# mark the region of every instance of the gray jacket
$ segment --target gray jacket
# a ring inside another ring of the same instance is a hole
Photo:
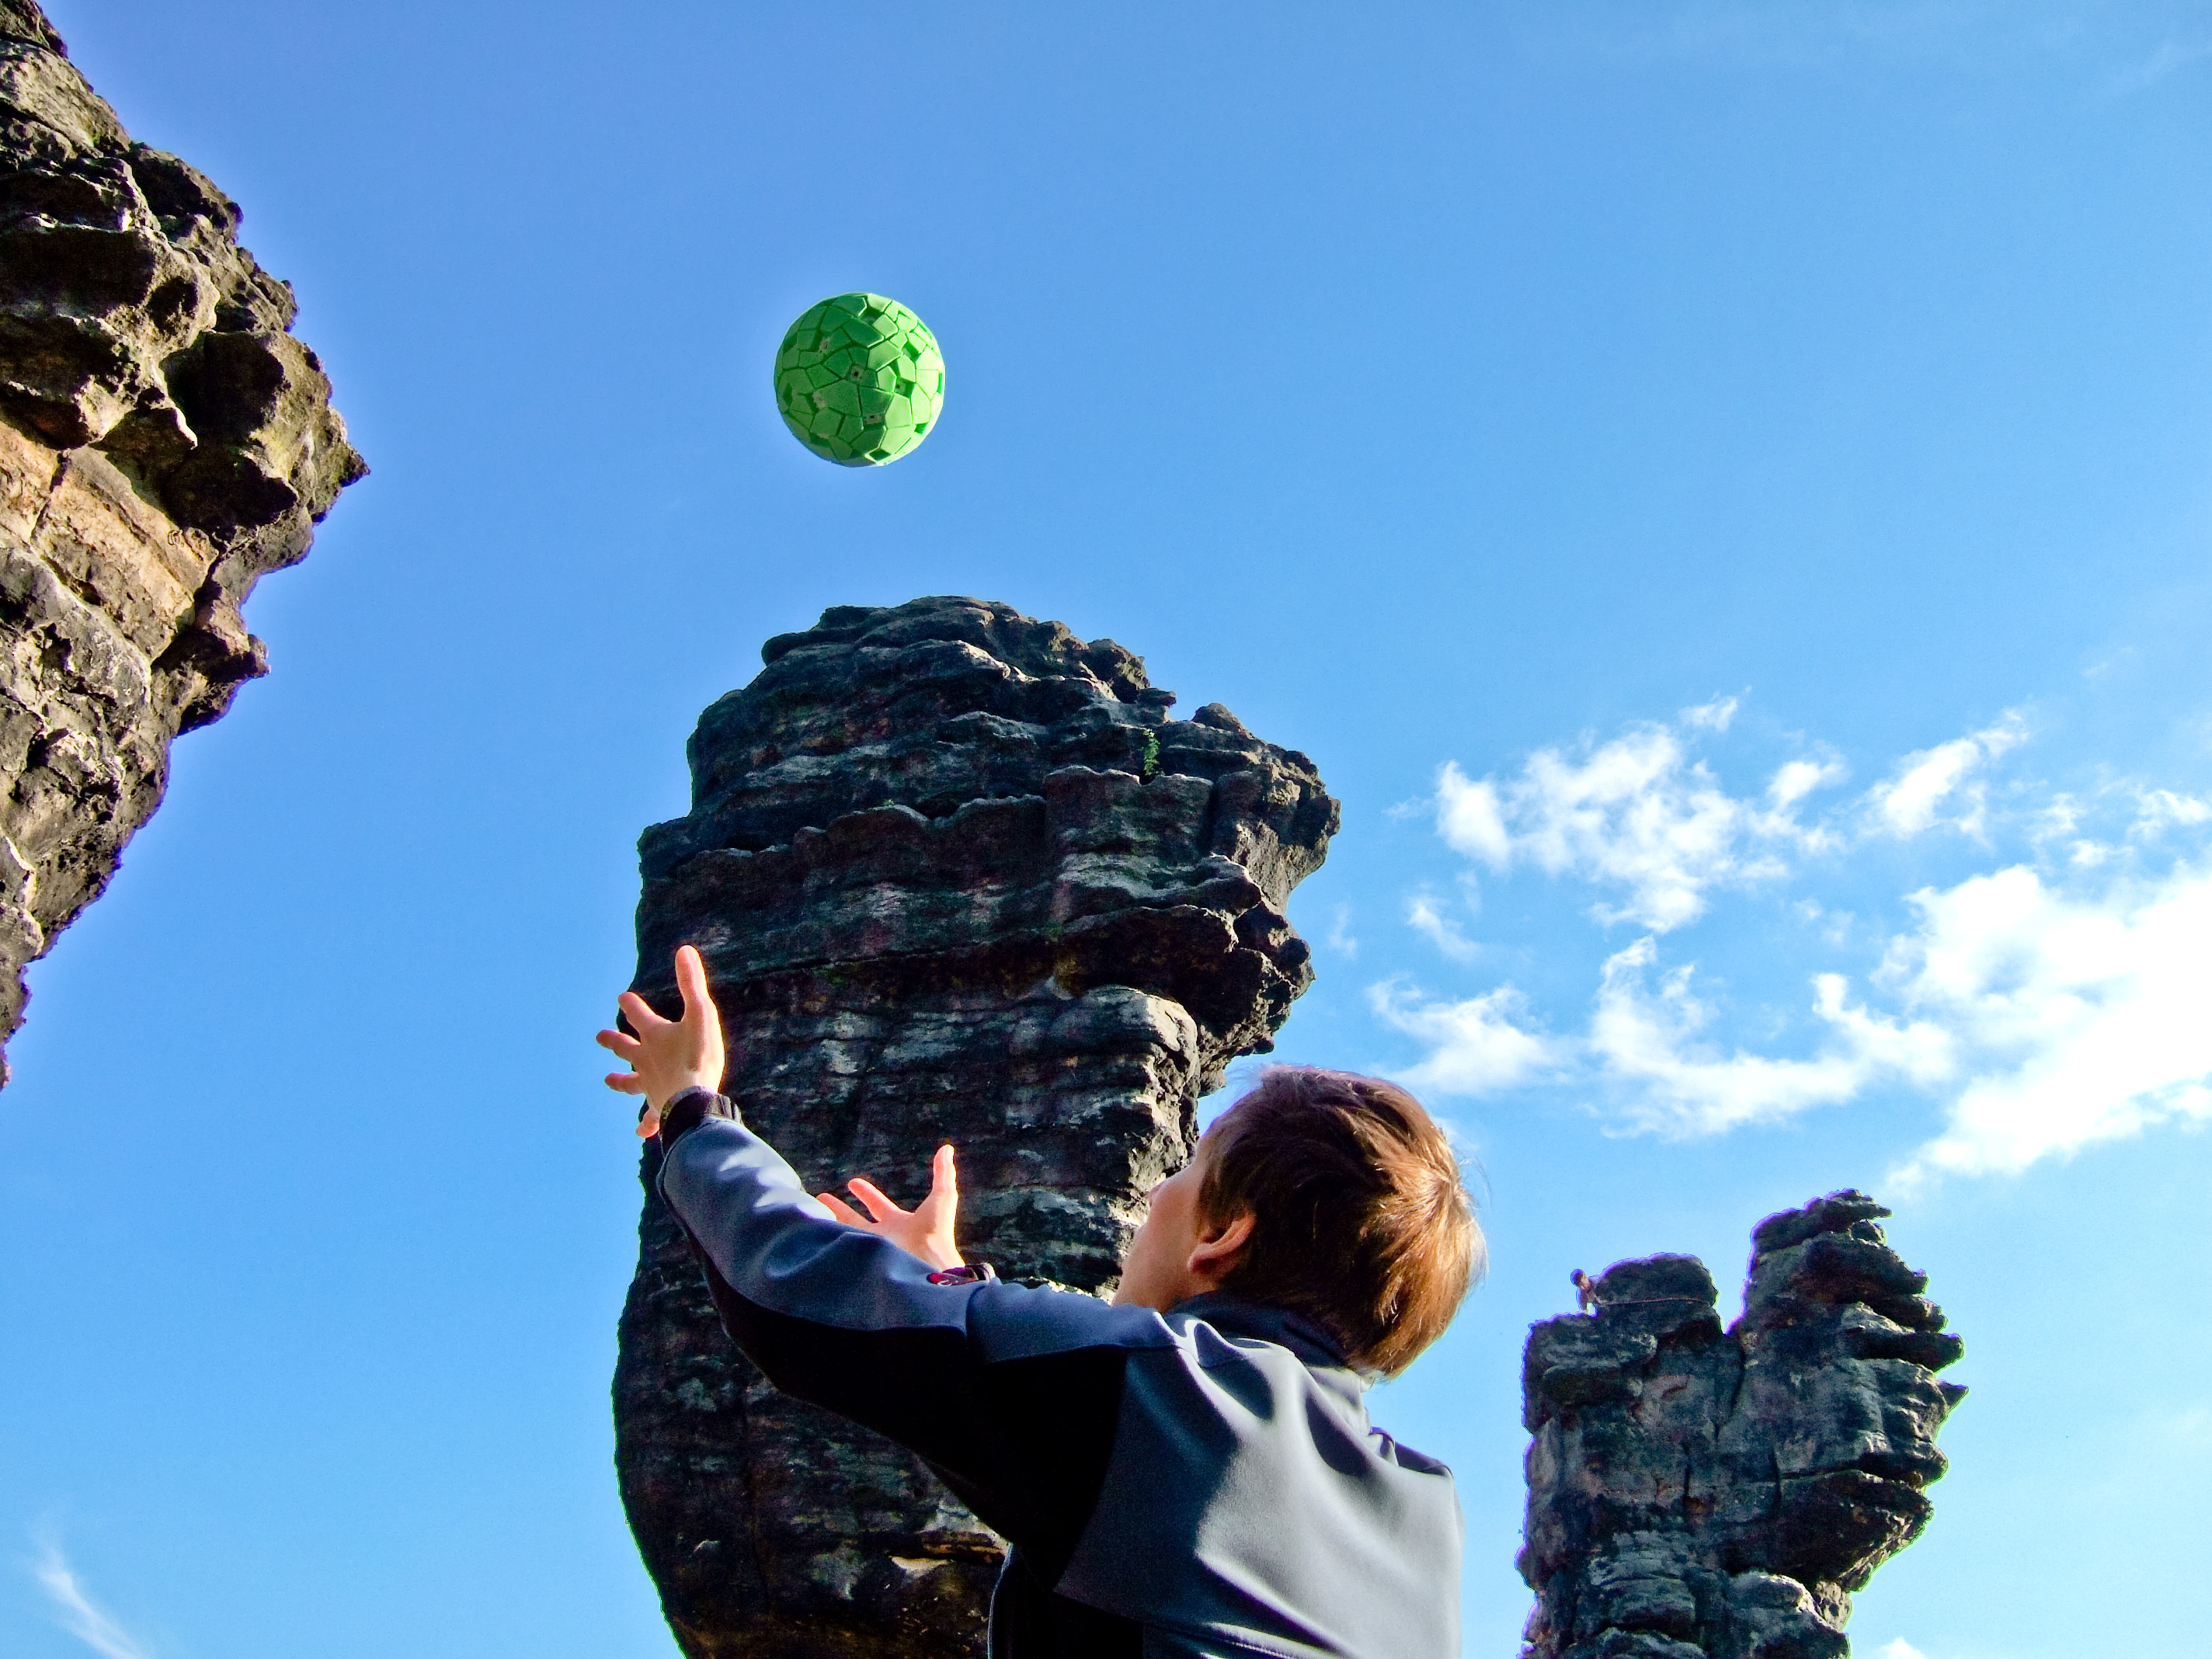
[[[1457,1659],[1461,1518],[1449,1470],[1369,1425],[1362,1376],[1345,1365],[1324,1334],[1293,1314],[1209,1294],[1166,1313],[994,1281],[945,1283],[897,1246],[835,1219],[721,1097],[695,1090],[665,1112],[659,1189],[702,1255],[717,1304],[734,1340],[778,1387],[852,1419],[914,1449],[1012,1549],[993,1601],[991,1659],[1224,1659],[1255,1654],[1300,1659]]]

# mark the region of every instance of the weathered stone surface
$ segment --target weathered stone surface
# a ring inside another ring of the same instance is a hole
[[[707,709],[690,743],[693,810],[641,836],[638,989],[671,1008],[670,956],[686,939],[703,950],[732,1044],[728,1091],[817,1191],[864,1173],[908,1203],[942,1139],[961,1148],[963,1243],[1005,1275],[1105,1291],[1151,1185],[1183,1163],[1195,1140],[1195,1103],[1235,1055],[1261,1051],[1310,977],[1307,950],[1283,916],[1289,890],[1321,862],[1339,814],[1307,757],[1261,741],[1218,704],[1177,721],[1130,652],[975,599],[927,599],[895,608],[833,607],[813,629],[768,641],[763,672]],[[904,1451],[773,1390],[727,1343],[677,1227],[648,1197],[615,1383],[618,1474],[631,1523],[680,1645],[694,1656],[976,1655],[1000,1546]]]
[[[1525,1659],[1839,1659],[1850,1600],[1880,1564],[1919,1535],[1931,1510],[1923,1489],[1947,1467],[1934,1437],[1963,1390],[1933,1376],[1963,1352],[1915,1273],[1887,1245],[1877,1218],[1891,1213],[1863,1194],[1847,1190],[1765,1220],[1756,1231],[1744,1316],[1723,1334],[1712,1278],[1695,1258],[1666,1255],[1614,1265],[1597,1281],[1598,1310],[1534,1325],[1523,1356],[1528,1502],[1520,1571],[1538,1597],[1526,1634]]]
[[[289,286],[262,271],[236,240],[240,211],[205,178],[179,159],[136,143],[66,58],[62,41],[31,0],[0,0],[0,1041],[21,1023],[21,970],[106,884],[125,841],[159,805],[171,739],[223,714],[240,682],[267,672],[263,645],[243,627],[239,607],[259,575],[299,560],[339,489],[366,471],[329,403],[329,385],[313,353],[287,332],[295,308]]]

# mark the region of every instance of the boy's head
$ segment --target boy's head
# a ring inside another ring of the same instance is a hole
[[[1273,1067],[1209,1129],[1191,1166],[1155,1191],[1152,1209],[1128,1254],[1120,1300],[1164,1307],[1209,1287],[1302,1314],[1337,1338],[1349,1363],[1363,1370],[1394,1376],[1442,1333],[1484,1265],[1485,1245],[1448,1139],[1417,1102],[1401,1088],[1380,1079],[1312,1067]]]

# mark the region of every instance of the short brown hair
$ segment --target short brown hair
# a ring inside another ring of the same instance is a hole
[[[1338,1339],[1348,1364],[1366,1371],[1395,1376],[1442,1334],[1485,1265],[1486,1246],[1455,1155],[1444,1133],[1409,1092],[1382,1079],[1313,1067],[1273,1066],[1206,1133],[1198,1212],[1209,1224],[1224,1224],[1245,1211],[1255,1218],[1251,1237],[1221,1287],[1244,1297],[1303,1314]]]

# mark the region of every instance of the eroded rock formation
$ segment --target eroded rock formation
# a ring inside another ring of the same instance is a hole
[[[126,841],[161,799],[171,739],[223,714],[240,683],[267,672],[262,644],[243,627],[239,607],[259,575],[299,560],[338,490],[366,471],[329,403],[330,386],[313,352],[287,332],[296,307],[288,285],[262,271],[237,240],[240,211],[207,179],[181,160],[135,142],[67,58],[62,40],[31,0],[0,0],[0,1042],[21,1023],[21,970],[104,886]]]
[[[642,836],[638,989],[672,1010],[670,956],[686,939],[704,951],[732,1044],[728,1091],[817,1191],[863,1172],[911,1203],[933,1146],[950,1138],[962,1151],[963,1243],[1006,1276],[1107,1289],[1149,1187],[1184,1162],[1195,1141],[1195,1104],[1236,1055],[1264,1050],[1311,971],[1283,912],[1289,890],[1321,862],[1339,813],[1307,757],[1257,739],[1218,704],[1178,721],[1128,650],[972,599],[927,599],[891,609],[833,607],[811,630],[769,641],[761,675],[708,708],[690,742],[693,810]],[[1000,1546],[909,1455],[836,1418],[781,1396],[730,1346],[676,1225],[648,1196],[615,1385],[618,1473],[628,1515],[678,1640],[693,1658],[976,1655]]]
[[[1947,1468],[1934,1437],[1964,1389],[1934,1377],[1963,1351],[1915,1273],[1887,1244],[1877,1218],[1891,1213],[1860,1193],[1844,1190],[1759,1224],[1743,1316],[1723,1333],[1711,1276],[1696,1258],[1672,1255],[1616,1264],[1596,1281],[1597,1310],[1534,1326],[1524,1355],[1524,1413],[1531,1433],[1526,1541],[1518,1565],[1539,1599],[1527,1632],[1526,1659],[1839,1659],[1850,1594],[1924,1528],[1932,1508],[1923,1489]]]

